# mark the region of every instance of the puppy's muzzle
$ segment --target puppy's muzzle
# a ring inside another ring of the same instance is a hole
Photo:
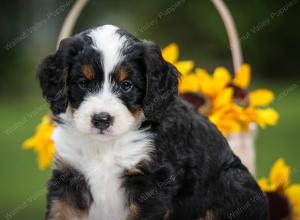
[[[101,112],[93,115],[91,121],[94,127],[98,129],[102,132],[110,126],[111,126],[113,122],[113,118],[109,113],[105,112]]]

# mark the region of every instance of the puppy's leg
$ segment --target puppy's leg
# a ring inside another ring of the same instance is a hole
[[[142,203],[139,203],[133,202],[129,204],[128,211],[128,216],[127,214],[126,220],[169,220],[168,215],[168,210],[163,201],[153,200],[154,201],[150,201]]]
[[[59,200],[54,200],[52,201],[51,201],[48,207],[49,208],[48,213],[46,219],[49,220],[73,220],[81,220],[86,219],[85,217],[85,213],[84,213],[81,211],[76,209],[65,201]]]
[[[81,220],[86,219],[90,206],[92,202],[92,197],[90,193],[88,185],[83,175],[74,169],[70,168],[63,168],[65,169],[54,170],[51,178],[48,184],[47,209],[46,220]]]
[[[211,192],[215,192],[210,195],[212,203],[214,208],[217,208],[212,211],[219,217],[216,219],[227,220],[268,220],[268,208],[266,199],[259,187],[254,179],[245,167],[237,160],[237,164],[222,171],[218,179],[215,184],[213,184]]]
[[[133,169],[126,172],[124,180],[124,186],[128,196],[128,215],[126,220],[168,220],[169,211],[168,210],[172,196],[171,196],[170,192],[173,188],[173,181],[177,181],[172,178],[173,172],[168,168],[162,167],[154,171],[145,171],[145,173],[143,169]]]

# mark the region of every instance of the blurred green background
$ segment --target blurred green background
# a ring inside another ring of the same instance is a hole
[[[45,184],[50,174],[49,170],[42,172],[38,170],[35,155],[30,151],[24,151],[21,147],[22,141],[33,134],[36,125],[44,114],[48,112],[48,107],[42,99],[35,75],[35,69],[40,59],[55,49],[57,37],[64,18],[74,2],[73,0],[33,0],[27,1],[19,0],[1,1],[0,12],[1,35],[0,40],[0,62],[1,66],[0,81],[0,166],[1,173],[0,182],[0,219],[42,219],[45,211]],[[252,88],[258,88],[262,87],[274,90],[276,98],[272,105],[280,112],[281,117],[277,126],[268,128],[260,131],[257,141],[257,177],[266,176],[272,164],[277,158],[282,157],[292,166],[292,180],[300,182],[300,148],[299,144],[300,118],[300,74],[299,69],[300,33],[299,4],[297,0],[286,1],[274,0],[265,0],[239,1],[227,0],[226,2],[233,14],[239,33],[245,59],[253,68],[253,77]],[[231,59],[227,36],[222,21],[209,0],[155,0],[149,1],[91,0],[80,17],[75,29],[75,33],[91,27],[109,23],[117,25],[140,37],[155,41],[163,47],[172,42],[177,42],[180,46],[182,59],[194,59],[198,66],[212,71],[214,67],[221,65],[225,66],[232,70]],[[169,8],[175,9],[170,13],[165,14]]]

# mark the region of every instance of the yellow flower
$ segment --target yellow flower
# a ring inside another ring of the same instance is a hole
[[[269,178],[263,178],[257,181],[262,190],[267,193],[268,198],[270,203],[273,203],[272,199],[277,198],[273,195],[278,195],[285,199],[289,204],[291,210],[292,218],[294,220],[300,220],[300,184],[294,184],[290,185],[290,177],[291,171],[290,167],[286,164],[284,160],[280,158],[274,164],[271,169]],[[273,211],[274,212],[277,210],[271,210],[271,216]]]
[[[274,97],[272,91],[264,89],[259,89],[248,93],[247,89],[249,85],[251,76],[251,69],[249,65],[243,64],[232,80],[230,74],[226,69],[218,67],[211,76],[205,71],[200,69],[197,73],[200,76],[199,81],[203,82],[199,85],[201,92],[210,96],[213,103],[213,110],[211,113],[210,118],[224,134],[230,132],[234,132],[242,130],[248,130],[250,124],[254,122],[263,128],[269,125],[274,125],[278,122],[279,115],[273,108],[265,108],[273,101]],[[226,112],[221,108],[226,107]],[[226,126],[223,126],[225,122]],[[231,88],[231,90],[227,89]]]
[[[182,78],[179,84],[179,92],[183,98],[192,103],[196,108],[197,106],[199,112],[209,117],[210,120],[215,124],[216,124],[220,131],[225,134],[227,130],[228,131],[236,131],[240,130],[240,126],[236,119],[236,115],[231,111],[232,104],[233,89],[226,86],[231,80],[230,74],[225,68],[219,67],[215,69],[212,77],[208,72],[203,69],[197,69],[194,73],[190,73],[182,76]],[[199,107],[198,103],[202,103],[203,103]],[[194,93],[195,95],[191,94]]]
[[[264,178],[258,181],[263,190],[266,191],[278,191],[282,192],[288,187],[289,183],[290,171],[290,167],[286,165],[286,164],[283,159],[278,159],[273,165],[270,172],[269,180],[265,178]]]
[[[187,61],[178,61],[179,55],[179,49],[177,44],[173,43],[169,45],[162,50],[162,55],[164,59],[175,66],[182,75],[186,75],[186,74],[190,73],[194,66],[194,62],[189,60]]]
[[[237,72],[234,78],[232,78],[230,73],[225,67],[217,67],[211,76],[205,69],[197,68],[194,72],[190,72],[183,75],[179,84],[179,92],[183,98],[188,98],[188,101],[193,101],[192,104],[197,105],[198,111],[202,113],[205,112],[209,118],[219,129],[225,135],[230,132],[237,132],[243,130],[248,130],[251,123],[256,123],[263,128],[269,125],[274,125],[278,122],[279,115],[273,108],[265,108],[273,101],[274,97],[272,91],[264,89],[259,89],[249,93],[247,90],[249,86],[251,77],[251,69],[249,65],[243,64]],[[164,56],[173,63],[175,63],[178,57],[178,48],[176,44],[172,44],[164,49]],[[203,97],[208,97],[207,101],[209,102],[204,111],[198,105],[199,101],[195,103],[195,94],[191,99],[191,93],[195,93]],[[210,108],[206,109],[208,105]]]
[[[37,126],[36,131],[36,133],[30,138],[24,141],[22,145],[24,149],[31,149],[37,154],[39,167],[40,169],[44,169],[50,166],[53,160],[55,150],[54,143],[51,138],[53,131],[54,127],[52,122],[49,116],[44,116],[41,123]]]

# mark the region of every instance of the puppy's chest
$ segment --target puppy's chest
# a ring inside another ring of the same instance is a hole
[[[136,133],[132,133],[115,142],[108,142],[102,143],[96,140],[91,140],[87,138],[83,137],[74,136],[66,138],[67,133],[58,133],[62,131],[57,130],[54,140],[57,147],[57,155],[70,163],[84,175],[89,186],[93,201],[89,210],[88,220],[121,220],[126,219],[127,211],[125,190],[122,186],[122,176],[126,170],[136,167],[137,164],[144,160],[150,160],[150,153],[152,149],[151,141],[149,135],[140,132]]]
[[[85,161],[85,166],[83,171],[89,185],[93,200],[92,206],[90,207],[88,219],[93,220],[110,220],[122,220],[126,218],[127,214],[126,202],[126,198],[124,190],[121,185],[122,183],[122,175],[124,171],[127,167],[120,160],[119,162],[116,155],[107,155],[102,158],[94,158],[89,161]]]
[[[88,220],[121,220],[126,219],[127,213],[125,189],[122,186],[122,176],[126,170],[136,166],[140,161],[147,158],[147,154],[140,152],[131,151],[130,148],[135,143],[129,143],[122,146],[109,146],[107,151],[100,155],[89,156],[84,163],[83,172],[89,184],[93,200],[92,206],[90,208]],[[144,147],[144,143],[139,143],[142,150]],[[124,150],[116,150],[122,148]]]

